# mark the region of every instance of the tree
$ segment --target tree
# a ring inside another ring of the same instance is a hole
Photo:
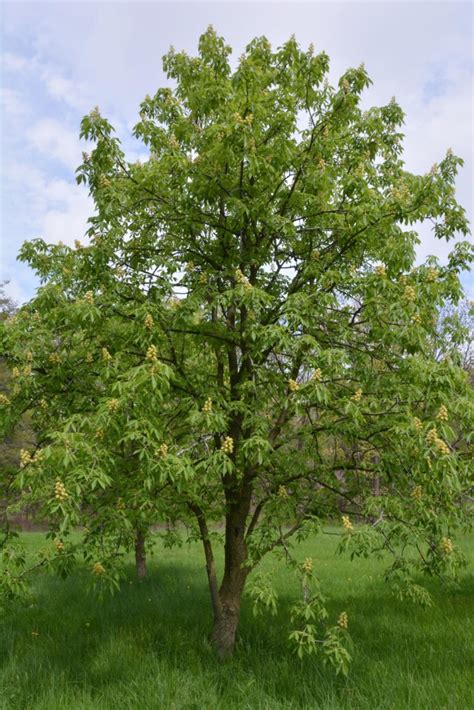
[[[8,324],[4,331],[4,353],[10,364],[15,384],[11,399],[5,401],[6,423],[10,430],[29,412],[34,412],[33,424],[37,433],[35,451],[31,445],[16,449],[16,459],[20,461],[22,486],[33,492],[32,496],[23,496],[23,501],[42,502],[47,500],[53,484],[48,476],[42,479],[39,463],[48,451],[47,444],[61,442],[63,457],[49,462],[54,468],[56,487],[60,485],[59,471],[73,465],[75,478],[79,481],[88,467],[94,470],[98,459],[104,464],[89,486],[81,488],[81,507],[76,511],[75,524],[84,526],[89,548],[105,549],[115,558],[132,546],[135,552],[137,576],[146,577],[146,538],[150,524],[159,518],[160,501],[153,498],[157,492],[152,486],[139,454],[137,436],[146,437],[149,445],[158,425],[146,400],[151,388],[147,374],[144,382],[139,371],[132,377],[133,368],[137,362],[136,343],[126,322],[120,321],[101,299],[94,300],[92,292],[70,287],[63,290],[47,287]],[[64,531],[57,514],[60,497],[56,495],[51,505],[43,505],[36,515],[49,523],[58,556],[57,561],[61,571],[66,560],[70,561],[75,545],[65,546]],[[141,333],[141,343],[145,342],[151,323],[145,318]],[[146,407],[146,428],[137,426],[143,418],[143,407]],[[122,379],[123,370],[127,377],[127,390]],[[113,355],[120,349],[120,359]]]
[[[0,443],[0,528],[2,532],[9,524],[6,514],[7,507],[12,504],[17,497],[11,487],[11,482],[15,471],[19,453],[21,449],[34,445],[34,436],[29,419],[25,414],[15,422],[15,426],[10,426],[7,434]],[[4,357],[0,355],[0,408],[9,402],[9,396],[11,388],[11,372]],[[2,283],[0,287],[0,323],[14,316],[17,306],[14,302],[5,292],[4,288],[6,284]]]
[[[436,358],[451,358],[467,372],[470,384],[473,384],[474,357],[473,353],[474,341],[474,301],[464,299],[455,306],[449,302],[439,313],[438,331],[434,340],[434,350]]]
[[[78,181],[88,183],[97,211],[90,221],[91,246],[80,250],[58,249],[37,241],[24,245],[22,255],[48,283],[43,290],[79,285],[97,295],[132,332],[143,363],[120,375],[126,389],[133,394],[137,369],[149,378],[149,406],[160,396],[164,455],[156,461],[156,437],[146,430],[148,418],[143,414],[139,454],[152,478],[170,490],[170,517],[185,519],[191,515],[203,545],[214,619],[212,639],[220,658],[233,654],[242,596],[249,573],[273,550],[283,549],[302,582],[302,599],[294,607],[292,640],[298,653],[322,651],[327,660],[343,671],[347,666],[347,614],[330,622],[310,558],[300,565],[291,559],[291,539],[318,530],[325,518],[343,513],[342,547],[351,546],[355,555],[388,550],[395,559],[387,574],[400,594],[428,601],[427,593],[412,578],[420,569],[432,574],[452,573],[463,560],[452,542],[453,530],[466,521],[466,500],[471,486],[468,436],[473,400],[462,370],[450,361],[436,361],[428,347],[441,305],[450,298],[455,304],[463,293],[457,276],[473,259],[467,243],[458,243],[443,268],[433,259],[415,268],[416,222],[430,219],[440,240],[469,232],[463,210],[454,198],[454,180],[461,160],[450,152],[424,176],[406,172],[401,155],[403,112],[396,102],[362,112],[359,97],[370,82],[364,66],[346,71],[335,88],[327,80],[329,57],[300,49],[293,37],[275,52],[264,37],[253,40],[232,71],[229,46],[211,28],[200,38],[197,58],[170,50],[163,65],[176,87],[161,89],[142,103],[134,133],[151,151],[145,163],[128,163],[108,121],[95,109],[82,123],[81,136],[95,143],[78,170]],[[63,472],[69,497],[60,510],[72,522],[84,491],[73,465]],[[220,582],[214,558],[213,521],[224,521],[224,570]],[[276,601],[269,580],[259,579],[253,589],[254,602],[273,610]],[[455,448],[449,421],[456,416],[465,447]],[[64,458],[60,435],[42,464]],[[87,471],[87,486],[108,464],[100,455],[95,472]],[[147,342],[140,340],[145,316],[153,323]],[[89,424],[74,420],[83,440]]]

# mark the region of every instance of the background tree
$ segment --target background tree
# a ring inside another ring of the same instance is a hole
[[[394,100],[384,107],[360,110],[360,96],[370,82],[364,66],[346,71],[335,88],[327,80],[329,57],[300,49],[293,37],[275,52],[264,37],[251,41],[233,72],[229,62],[230,48],[210,28],[200,39],[197,58],[170,50],[163,64],[174,85],[144,100],[134,133],[151,149],[145,163],[128,163],[108,121],[95,109],[82,123],[81,136],[96,143],[78,170],[78,182],[87,182],[96,205],[88,250],[64,253],[70,280],[106,297],[118,318],[141,329],[145,307],[153,320],[154,366],[164,381],[157,389],[164,401],[162,425],[172,466],[155,469],[173,492],[177,515],[192,514],[203,545],[214,617],[213,642],[221,658],[233,653],[243,591],[250,571],[272,550],[283,548],[302,583],[302,599],[294,607],[292,640],[299,653],[320,651],[339,669],[347,668],[347,616],[343,611],[336,623],[329,620],[310,558],[302,565],[291,561],[291,537],[315,531],[327,515],[338,515],[344,499],[342,546],[352,545],[354,555],[389,551],[395,559],[387,574],[400,594],[427,601],[427,594],[412,578],[420,569],[434,575],[454,571],[461,560],[452,541],[453,530],[466,521],[466,495],[472,485],[467,434],[472,420],[472,396],[461,368],[451,361],[436,361],[429,346],[440,308],[447,298],[456,304],[462,293],[458,275],[472,259],[467,243],[458,243],[443,268],[434,259],[415,268],[416,222],[431,219],[438,239],[469,232],[463,211],[454,199],[454,180],[461,160],[450,152],[424,176],[407,173],[401,157],[403,112]],[[63,284],[64,270],[54,250],[38,240],[25,246],[21,256],[52,284]],[[71,524],[83,493],[73,466],[65,472],[68,506],[63,512]],[[212,522],[224,519],[224,569],[220,582],[214,558]],[[268,581],[259,580],[253,598],[271,610],[276,602]],[[143,439],[140,455],[150,471],[156,459],[154,445]],[[452,447],[454,416],[466,446]],[[120,289],[111,292],[111,279],[117,268],[124,270]],[[122,373],[125,388],[135,391],[133,367],[129,378]],[[46,461],[59,455],[62,433]]]
[[[22,448],[31,447],[35,441],[29,417],[25,414],[13,423],[11,420],[0,441],[0,529],[2,533],[8,529],[9,523],[6,512],[9,505],[13,504],[17,497],[12,489],[11,485],[18,463],[19,453]],[[11,371],[2,352],[0,356],[0,408],[6,409],[9,402],[12,386]],[[4,289],[5,283],[0,285],[0,323],[4,323],[6,319],[12,318],[17,310],[17,306],[11,298],[7,296]]]
[[[20,505],[43,503],[35,516],[50,525],[61,572],[66,561],[71,562],[76,545],[66,545],[58,513],[67,497],[58,494],[63,485],[61,473],[72,467],[77,485],[91,472],[89,484],[81,486],[81,504],[74,521],[84,526],[89,550],[102,558],[102,562],[94,561],[103,568],[104,555],[120,556],[131,547],[135,550],[136,568],[139,578],[146,575],[145,543],[150,523],[157,521],[160,502],[141,461],[140,448],[144,439],[149,443],[156,434],[157,423],[147,401],[145,419],[140,400],[140,390],[148,397],[151,388],[148,371],[131,379],[133,366],[147,361],[146,348],[152,323],[146,317],[132,340],[126,320],[118,319],[99,298],[95,301],[92,293],[63,282],[61,290],[54,286],[41,288],[33,303],[25,307],[4,329],[4,352],[10,363],[16,384],[8,405],[10,429],[27,412],[33,412],[33,424],[37,433],[35,447],[25,445],[15,452],[15,469],[20,463],[23,494]],[[48,445],[60,442],[61,457],[53,459],[49,467],[39,468],[39,461],[49,452]],[[61,274],[68,276],[61,245],[51,263],[61,262]],[[124,367],[129,383],[125,390],[121,372]],[[144,353],[140,352],[137,337],[145,347]],[[49,501],[52,490],[56,495]],[[114,355],[120,348],[120,357]]]
[[[449,303],[440,310],[437,336],[434,340],[434,348],[437,358],[449,358],[458,364],[467,372],[469,381],[472,387],[474,379],[474,300],[463,299],[456,306]]]

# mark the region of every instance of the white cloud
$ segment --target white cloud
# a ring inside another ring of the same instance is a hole
[[[22,194],[22,202],[28,205],[28,216],[26,222],[23,222],[24,233],[19,241],[29,238],[40,236],[47,242],[55,242],[62,241],[67,244],[72,245],[75,239],[85,240],[84,234],[87,228],[87,219],[93,214],[93,203],[85,188],[67,180],[51,179],[43,172],[36,168],[26,164],[13,165],[9,174],[11,192],[15,195]]]
[[[23,72],[28,69],[31,65],[31,61],[26,58],[14,53],[10,52],[6,52],[1,55],[1,64],[3,71],[14,72]]]
[[[65,244],[72,245],[76,239],[84,240],[84,234],[87,228],[87,220],[93,212],[93,204],[85,189],[64,180],[55,180],[47,183],[48,199],[43,212],[40,218],[42,233],[46,241],[55,243],[62,240]]]
[[[34,125],[30,131],[28,139],[32,146],[42,153],[59,161],[69,169],[74,169],[81,163],[81,145],[76,132],[71,131],[62,123],[55,119],[43,119]]]
[[[61,101],[81,114],[85,113],[92,108],[92,100],[84,83],[70,78],[65,77],[61,68],[50,62],[42,60],[37,54],[27,57],[16,53],[6,52],[1,55],[1,65],[5,75],[9,74],[14,75],[16,80],[21,79],[41,81],[50,97],[57,101]]]
[[[19,305],[26,302],[30,296],[28,293],[16,279],[7,279],[4,285],[4,290],[7,296],[11,298],[15,304]]]
[[[44,67],[41,72],[41,77],[50,96],[57,100],[63,101],[68,105],[77,110],[82,114],[88,112],[91,108],[91,99],[89,98],[85,89],[80,83],[69,80],[57,73],[49,67]]]
[[[4,86],[1,90],[1,98],[2,114],[16,118],[24,116],[28,113],[28,107],[20,92],[12,88]]]

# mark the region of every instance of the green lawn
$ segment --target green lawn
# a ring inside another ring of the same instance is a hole
[[[211,618],[201,548],[196,544],[177,550],[164,550],[158,545],[152,561],[150,579],[140,584],[134,580],[132,567],[120,593],[102,602],[87,591],[87,581],[82,571],[65,581],[41,575],[35,583],[33,602],[25,607],[17,606],[0,617],[0,708],[74,710],[81,708],[114,709],[120,708],[189,710],[247,708],[269,710],[367,708],[433,709],[452,708],[467,710],[473,709],[474,580],[472,563],[463,575],[460,589],[443,589],[434,581],[429,586],[435,593],[436,607],[426,611],[394,600],[381,579],[382,564],[375,561],[351,561],[346,557],[333,556],[337,538],[325,534],[298,546],[299,557],[313,556],[334,617],[342,610],[348,611],[355,652],[349,678],[336,677],[314,657],[301,661],[290,653],[287,643],[289,624],[286,608],[296,592],[291,576],[276,559],[269,559],[264,567],[273,572],[282,604],[278,617],[253,618],[249,599],[244,604],[239,644],[234,660],[220,666],[206,640]],[[43,543],[42,535],[31,533],[24,536],[32,551]],[[461,543],[472,559],[474,537],[464,539]]]

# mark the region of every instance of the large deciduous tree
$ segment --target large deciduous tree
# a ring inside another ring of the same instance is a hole
[[[456,303],[463,293],[457,276],[472,259],[467,243],[457,243],[444,267],[433,258],[415,267],[416,223],[429,220],[439,240],[469,233],[463,210],[454,199],[454,182],[461,160],[450,152],[424,176],[406,172],[402,157],[402,111],[394,99],[387,105],[362,111],[359,99],[370,82],[364,66],[346,71],[335,87],[328,82],[329,57],[300,49],[293,37],[275,52],[264,37],[253,40],[233,68],[227,44],[210,28],[200,39],[196,58],[170,50],[163,63],[172,85],[143,100],[134,134],[150,149],[147,161],[128,163],[110,124],[96,109],[83,120],[81,136],[95,143],[78,171],[78,181],[88,184],[97,208],[89,230],[90,246],[76,251],[31,242],[21,254],[48,282],[45,290],[82,284],[131,334],[138,362],[122,369],[123,386],[132,398],[136,371],[161,381],[146,393],[150,413],[161,397],[160,454],[143,408],[134,449],[151,477],[150,487],[167,484],[174,517],[192,517],[203,544],[214,618],[213,641],[221,658],[233,653],[243,591],[249,574],[265,554],[282,547],[290,554],[291,536],[313,531],[321,520],[343,513],[344,541],[358,555],[386,549],[395,557],[389,575],[400,594],[428,599],[411,575],[419,570],[443,575],[462,561],[452,541],[453,530],[466,520],[466,502],[470,489],[468,429],[472,418],[472,399],[463,372],[450,359],[438,360],[433,356],[438,309],[448,300]],[[304,595],[293,611],[295,628],[291,636],[299,652],[322,650],[335,665],[345,667],[346,614],[331,624],[309,559],[294,568],[301,576]],[[79,506],[84,491],[73,466],[65,466],[64,516]],[[213,522],[224,520],[225,567],[220,581],[214,558]],[[88,448],[98,472],[107,467],[109,479],[118,480],[105,449]],[[271,609],[275,600],[267,581],[261,579],[253,595]],[[91,424],[78,418],[73,425],[84,441]],[[127,348],[118,344],[114,356],[124,361]],[[85,456],[85,446],[77,444],[76,457]]]

